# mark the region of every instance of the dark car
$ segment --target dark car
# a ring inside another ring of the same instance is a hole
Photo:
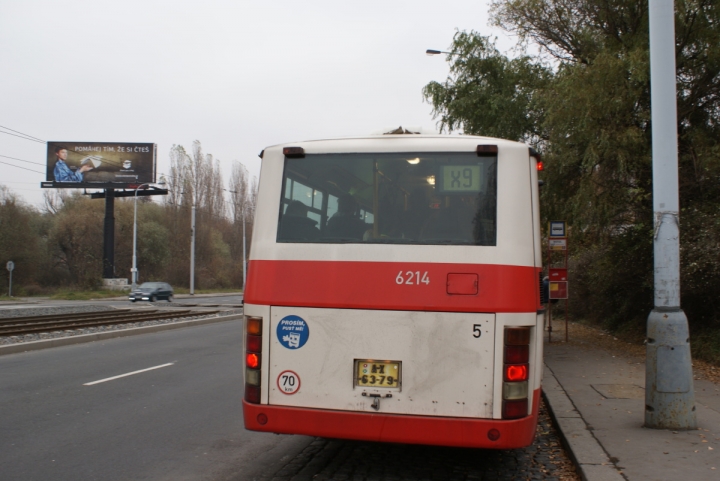
[[[145,282],[129,293],[129,299],[132,303],[141,300],[153,302],[157,300],[164,299],[171,303],[173,296],[173,288],[168,283],[160,282]]]

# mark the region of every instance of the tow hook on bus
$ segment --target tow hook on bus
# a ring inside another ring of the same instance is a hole
[[[362,396],[365,396],[374,398],[371,407],[377,411],[378,409],[379,411],[380,402],[380,398],[384,397],[387,398],[392,398],[392,394],[390,393],[385,394],[384,396],[378,393],[372,393],[362,392]]]

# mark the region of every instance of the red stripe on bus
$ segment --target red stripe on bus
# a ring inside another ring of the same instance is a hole
[[[529,266],[429,263],[360,262],[346,261],[287,261],[255,260],[248,264],[248,286],[244,299],[247,304],[306,307],[471,312],[535,312],[540,308],[538,268]],[[478,284],[477,294],[448,294],[448,274],[477,274]]]
[[[243,401],[243,412],[245,428],[249,430],[289,434],[297,434],[340,439],[348,439],[382,442],[497,449],[508,449],[528,446],[533,442],[537,424],[540,389],[534,390],[532,414],[524,418],[513,420],[418,416],[328,410],[252,404]],[[489,440],[488,433],[492,429],[499,430],[500,436],[496,441]],[[263,425],[257,421],[260,414],[265,416]]]

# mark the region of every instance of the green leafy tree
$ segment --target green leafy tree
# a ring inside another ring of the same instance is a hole
[[[510,59],[500,54],[491,39],[472,32],[456,32],[449,56],[450,64],[450,76],[444,83],[432,82],[423,89],[423,96],[434,106],[433,114],[440,119],[441,130],[461,130],[468,134],[476,134],[520,140],[536,143],[543,139],[542,124],[543,113],[535,99],[536,93],[544,88],[551,77],[551,71],[528,56]]]
[[[2,274],[0,278],[0,295],[7,295],[8,291],[9,276],[6,270],[6,263],[12,260],[16,266],[13,272],[13,295],[22,294],[25,288],[38,283],[38,279],[46,266],[45,244],[41,234],[44,226],[41,215],[38,211],[20,202],[12,192],[4,186],[0,184],[0,267]]]
[[[489,41],[473,32],[456,34],[450,57],[451,77],[442,85],[431,83],[423,91],[442,127],[452,130],[462,128],[464,132],[537,142],[546,159],[542,195],[544,216],[569,220],[575,252],[573,274],[574,310],[586,317],[618,326],[633,320],[640,327],[652,306],[652,200],[650,92],[647,1],[615,0],[514,0],[493,2],[493,22],[518,36],[523,45],[538,46],[540,54],[509,59],[488,48]],[[681,243],[683,304],[694,326],[717,322],[720,306],[702,299],[715,298],[711,287],[720,281],[716,258],[720,226],[712,220],[720,208],[720,117],[720,2],[716,0],[676,0],[676,49],[681,212]],[[517,105],[526,108],[525,118],[512,108]],[[537,76],[533,82],[523,75]],[[523,65],[523,69],[506,66]]]

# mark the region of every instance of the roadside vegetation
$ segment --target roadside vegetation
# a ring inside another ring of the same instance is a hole
[[[170,152],[171,170],[166,179],[169,196],[138,197],[137,262],[140,282],[154,280],[170,282],[180,294],[189,284],[191,231],[191,208],[194,202],[196,210],[195,292],[241,291],[243,277],[242,254],[243,208],[245,213],[248,248],[251,236],[256,185],[241,162],[234,162],[230,180],[226,185],[221,174],[219,162],[203,152],[200,142],[195,142],[189,154],[181,145],[173,146]],[[40,209],[24,204],[6,187],[0,184],[0,260],[5,275],[0,275],[0,291],[7,300],[8,278],[5,263],[12,259],[14,263],[12,296],[50,297],[57,299],[85,299],[122,296],[124,292],[100,290],[102,271],[104,201],[92,199],[77,190],[46,191],[44,208]],[[115,276],[129,279],[132,260],[134,198],[115,198]]]
[[[571,318],[585,320],[610,331],[640,339],[653,302],[653,237],[648,10],[648,0],[495,0],[492,7],[492,21],[519,39],[519,49],[510,56],[496,50],[493,40],[473,31],[457,31],[447,59],[451,70],[445,82],[430,82],[423,92],[443,130],[508,138],[528,142],[543,154],[545,168],[541,193],[544,226],[550,220],[565,220],[569,222]],[[675,9],[681,237],[681,269],[682,305],[689,319],[694,357],[720,361],[720,295],[720,155],[720,0],[676,0]]]

